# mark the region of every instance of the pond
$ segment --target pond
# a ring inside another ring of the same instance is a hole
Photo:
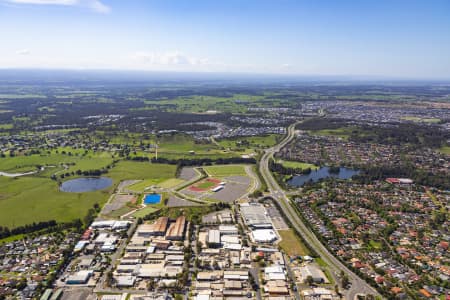
[[[349,179],[353,176],[358,174],[360,172],[357,170],[349,169],[341,166],[338,173],[334,173],[330,172],[330,167],[323,167],[319,169],[308,174],[296,175],[291,178],[291,179],[287,181],[287,184],[294,187],[298,187],[302,186],[307,182],[311,180],[314,182],[316,182],[321,179],[329,178],[331,177],[341,179]]]
[[[156,204],[160,203],[161,199],[161,195],[159,194],[149,194],[145,196],[144,200],[144,204]]]
[[[101,190],[107,188],[111,186],[113,182],[111,178],[103,177],[90,177],[88,178],[79,178],[66,181],[62,183],[60,187],[60,191],[67,192],[77,193],[94,191]]]

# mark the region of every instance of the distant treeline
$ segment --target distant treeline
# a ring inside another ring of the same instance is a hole
[[[376,180],[383,180],[388,177],[407,177],[413,179],[416,183],[427,186],[430,186],[442,189],[450,189],[450,178],[447,174],[443,173],[433,173],[418,169],[412,165],[404,165],[400,166],[396,165],[393,166],[389,165],[383,165],[381,166],[364,166],[360,168],[361,172],[357,175],[353,176],[352,179],[357,181],[361,183],[368,184]]]
[[[438,148],[442,146],[450,137],[450,133],[435,125],[407,124],[386,124],[386,126],[373,126],[365,124],[356,124],[347,120],[341,119],[334,119],[317,118],[307,120],[297,125],[297,128],[303,130],[316,130],[348,128],[348,132],[343,132],[349,135],[349,140],[361,143],[373,143],[393,145],[408,145],[410,149],[423,147]]]
[[[69,228],[83,228],[83,223],[79,218],[71,222],[62,223],[58,223],[54,220],[46,221],[35,223],[25,225],[10,229],[4,226],[0,226],[0,239],[6,238],[12,236],[22,234],[27,234],[39,231],[45,231],[42,233],[48,232],[52,232]]]
[[[216,164],[256,164],[256,159],[252,158],[242,158],[240,157],[226,158],[208,159],[210,158],[194,159],[177,159],[157,158],[159,159],[154,158],[142,157],[136,156],[138,157],[128,157],[127,160],[140,161],[145,161],[149,162],[156,163],[168,164],[177,165],[181,167],[188,166],[200,166]]]

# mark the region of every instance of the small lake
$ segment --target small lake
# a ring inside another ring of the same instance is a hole
[[[161,195],[159,194],[149,194],[145,196],[144,200],[144,204],[156,204],[160,203],[161,199]]]
[[[60,191],[67,192],[77,193],[95,191],[104,189],[110,187],[113,183],[112,179],[105,177],[92,177],[88,178],[79,178],[66,181],[62,183],[60,187]]]
[[[345,179],[349,179],[353,176],[359,174],[360,171],[341,167],[339,173],[329,173],[329,167],[323,167],[315,171],[311,171],[311,173],[302,175],[294,175],[291,179],[287,181],[287,184],[291,186],[298,187],[303,186],[307,182],[311,180],[314,182],[316,182],[321,179],[331,178]]]

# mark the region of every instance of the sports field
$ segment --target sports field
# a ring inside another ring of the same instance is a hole
[[[219,177],[237,176],[242,175],[242,176],[247,174],[245,170],[245,166],[243,165],[215,165],[213,166],[209,166],[204,168],[204,169],[210,176]]]
[[[219,185],[221,181],[222,180],[212,178],[208,178],[206,179],[201,181],[190,186],[189,189],[190,190],[196,192],[203,192],[213,188]]]

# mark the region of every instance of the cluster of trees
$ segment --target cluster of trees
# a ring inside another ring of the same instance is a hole
[[[351,141],[362,143],[373,143],[393,145],[406,145],[411,149],[415,149],[424,147],[435,148],[441,147],[450,137],[450,133],[441,129],[438,125],[404,124],[400,123],[382,127],[363,124],[356,125],[344,119],[332,119],[317,118],[307,120],[297,125],[297,129],[308,130],[339,129],[343,127],[347,129]]]
[[[71,222],[58,223],[54,220],[46,221],[35,223],[25,225],[10,229],[4,226],[0,226],[0,239],[6,238],[12,236],[22,234],[30,234],[38,231],[41,233],[46,233],[57,232],[69,228],[76,228],[81,229],[83,224],[80,219],[76,219]]]
[[[7,227],[0,226],[0,238],[5,238],[13,235],[24,234],[33,232],[37,231],[50,227],[56,226],[57,222],[54,220],[49,220],[51,221],[46,221],[35,223],[29,224],[10,229]]]
[[[306,169],[298,168],[292,168],[286,167],[281,164],[274,161],[275,160],[270,160],[269,163],[269,167],[270,171],[280,174],[285,175],[307,174],[311,173],[312,169],[310,168],[304,168]]]
[[[243,158],[239,157],[225,158],[210,159],[212,158],[184,159],[176,159],[160,158],[162,157],[149,159],[148,157],[133,157],[127,159],[137,161],[150,161],[153,163],[159,163],[177,165],[181,167],[188,166],[200,166],[216,164],[256,164],[256,158]]]
[[[448,174],[440,173],[433,173],[418,169],[414,166],[409,164],[404,164],[400,165],[385,165],[373,166],[373,165],[361,167],[361,172],[357,175],[353,176],[352,179],[364,184],[369,184],[376,180],[383,180],[388,177],[407,177],[413,179],[417,183],[422,185],[435,187],[443,189],[450,189],[450,178]]]

